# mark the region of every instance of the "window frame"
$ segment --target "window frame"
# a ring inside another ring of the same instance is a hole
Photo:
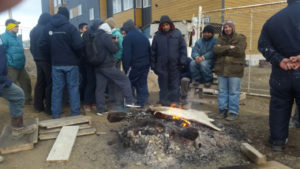
[[[77,16],[81,16],[82,14],[82,5],[80,3],[77,7]]]
[[[116,14],[122,12],[122,0],[112,0],[113,2],[113,14]],[[116,6],[116,4],[118,5],[120,6]]]
[[[131,9],[135,8],[134,7],[134,1],[132,0],[122,0],[123,4],[123,11]],[[127,4],[128,6],[129,7],[126,6]],[[131,5],[130,3],[131,1]]]
[[[89,11],[89,20],[94,20],[95,19],[94,14],[94,8],[90,8]],[[92,17],[91,18],[91,16],[92,16]]]
[[[140,8],[138,9],[143,8],[143,0],[135,0],[135,8]],[[139,4],[139,5],[138,6],[138,4]]]
[[[143,8],[147,8],[152,6],[152,0],[143,0]]]

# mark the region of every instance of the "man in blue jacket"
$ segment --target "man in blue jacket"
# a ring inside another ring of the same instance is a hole
[[[75,26],[69,22],[69,13],[68,9],[64,7],[60,7],[57,14],[52,17],[49,24],[45,27],[43,35],[40,40],[40,44],[39,46],[41,51],[46,52],[46,55],[51,55],[52,71],[52,106],[51,104],[52,116],[54,118],[59,118],[61,114],[62,108],[62,98],[63,90],[66,83],[67,85],[69,94],[71,110],[71,116],[80,115],[80,105],[79,82],[79,67],[78,67],[80,59],[84,45],[83,40],[80,35]]]
[[[137,98],[137,104],[142,107],[146,106],[149,95],[147,81],[150,65],[150,60],[151,52],[150,43],[146,36],[144,35],[136,29],[135,25],[132,20],[127,20],[123,25],[123,29],[126,33],[123,43],[123,55],[122,59],[123,67],[130,80],[133,91],[134,94],[136,90]]]
[[[47,13],[43,13],[40,17],[38,21],[38,24],[34,27],[30,33],[30,50],[33,56],[34,60],[36,64],[37,74],[37,79],[35,87],[34,96],[34,107],[35,111],[40,112],[45,111],[45,113],[50,114],[51,114],[51,90],[52,86],[51,77],[51,63],[50,56],[45,55],[40,51],[39,46],[39,40],[43,33],[45,26],[49,23],[51,16],[51,15]],[[46,104],[45,105],[44,107],[44,100]]]
[[[162,16],[160,20],[159,29],[155,34],[153,40],[152,45],[151,67],[158,76],[158,81],[160,89],[160,94],[159,103],[165,106],[170,106],[171,103],[179,103],[180,99],[179,101],[180,71],[181,67],[186,63],[187,55],[187,50],[186,43],[180,30],[176,29],[171,19],[167,16]]]
[[[38,127],[35,125],[25,126],[23,122],[23,110],[22,110],[24,103],[24,94],[23,90],[11,81],[7,76],[8,71],[7,68],[7,60],[5,48],[4,43],[1,37],[0,38],[0,97],[2,97],[8,101],[9,103],[9,107],[11,119],[12,133],[13,136],[18,136],[31,133],[35,131]]]
[[[26,58],[25,57],[23,45],[22,41],[17,35],[17,34],[19,30],[19,24],[21,23],[13,19],[8,19],[5,24],[6,28],[6,31],[1,36],[3,40],[5,48],[6,48],[6,54],[8,61],[8,77],[15,83],[19,83],[21,88],[24,90],[25,94],[25,103],[26,105],[30,105],[32,101],[31,90],[32,90],[30,77],[25,69]]]
[[[194,81],[204,83],[205,87],[210,87],[211,83],[212,83],[213,79],[212,69],[215,61],[215,55],[213,49],[213,48],[217,41],[217,38],[214,37],[214,30],[213,26],[209,25],[207,25],[203,30],[203,38],[199,39],[195,44],[195,45],[192,50],[192,58],[194,59],[191,63],[190,68],[192,77]]]
[[[288,6],[270,18],[263,27],[258,44],[258,49],[272,65],[272,72],[270,76],[270,93],[271,97],[270,104],[270,114],[269,118],[270,128],[270,136],[269,141],[271,144],[272,150],[281,152],[287,142],[290,116],[291,116],[292,106],[295,98],[298,108],[300,105],[300,79],[299,77],[300,71],[299,67],[300,63],[300,28],[299,30],[300,22],[300,0],[288,0]]]

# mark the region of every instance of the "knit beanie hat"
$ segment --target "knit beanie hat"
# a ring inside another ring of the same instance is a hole
[[[107,23],[103,23],[100,27],[99,29],[103,30],[107,33],[110,34],[112,34],[112,31],[110,27]]]
[[[114,19],[111,17],[106,20],[105,21],[111,28],[112,29],[116,28],[116,24]]]
[[[68,20],[69,18],[69,14],[70,16],[68,9],[64,7],[59,7],[58,12],[56,13],[58,13],[66,17],[67,17]]]
[[[230,26],[233,30],[234,33],[235,31],[235,23],[231,20],[226,20],[223,25],[223,29],[225,26],[226,25]]]
[[[208,32],[214,34],[214,27],[210,25],[208,25],[204,27],[203,32],[203,33]]]

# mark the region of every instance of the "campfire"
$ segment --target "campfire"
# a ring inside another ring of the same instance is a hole
[[[127,160],[133,160],[138,161],[148,166],[160,168],[180,168],[187,165],[187,163],[194,162],[199,164],[199,166],[205,166],[213,161],[217,161],[223,158],[230,159],[232,163],[241,164],[245,162],[239,152],[239,144],[244,138],[243,132],[236,128],[227,124],[218,123],[208,117],[204,112],[192,110],[184,110],[179,108],[167,107],[151,107],[146,111],[132,110],[132,113],[118,112],[108,114],[108,121],[113,122],[124,121],[124,127],[117,132],[120,139],[120,146],[119,148],[124,150],[120,155],[120,159]]]

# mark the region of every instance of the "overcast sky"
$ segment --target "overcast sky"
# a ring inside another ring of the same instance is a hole
[[[13,8],[12,7],[12,11],[13,19],[14,19],[21,22],[20,27],[20,29],[22,29],[23,36],[23,40],[29,39],[29,33],[32,28],[36,25],[39,17],[42,12],[41,5],[41,0],[23,0],[22,2]],[[2,34],[5,30],[5,22],[9,15],[8,16],[8,11],[3,11],[5,12],[0,13],[0,33]]]

